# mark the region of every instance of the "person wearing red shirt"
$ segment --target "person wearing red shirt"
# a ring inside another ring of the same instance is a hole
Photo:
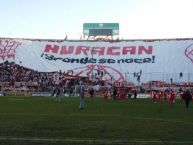
[[[119,97],[121,101],[122,99],[122,101],[125,100],[125,95],[126,97],[125,92],[123,89],[121,90],[120,91]]]
[[[162,92],[163,102],[166,102],[167,96],[166,92],[164,91]]]
[[[107,100],[108,98],[108,90],[109,89],[105,88],[104,93],[104,99]]]
[[[183,99],[184,93],[182,89],[182,88],[179,89],[180,101],[184,100]]]
[[[170,105],[173,105],[174,103],[175,98],[174,93],[174,91],[172,89],[170,92],[169,101]]]
[[[157,101],[157,94],[154,90],[152,93],[152,99],[153,103],[155,103],[156,105]]]

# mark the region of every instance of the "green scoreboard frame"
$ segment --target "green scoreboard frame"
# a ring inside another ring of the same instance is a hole
[[[83,35],[86,36],[110,36],[119,35],[119,23],[84,23],[83,26]]]

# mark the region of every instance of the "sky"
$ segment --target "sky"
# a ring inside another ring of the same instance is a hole
[[[0,0],[0,37],[19,38],[49,39],[64,39],[67,34],[69,39],[80,39],[81,35],[83,35],[83,23],[119,23],[119,38],[124,39],[152,39],[175,38],[193,38],[193,0]]]

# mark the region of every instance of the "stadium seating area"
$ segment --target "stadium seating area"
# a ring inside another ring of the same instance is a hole
[[[0,74],[1,90],[4,91],[13,91],[11,90],[20,91],[27,91],[32,90],[30,91],[37,90],[38,88],[38,84],[41,83],[42,89],[43,89],[45,85],[47,85],[51,83],[50,78],[44,73],[40,73],[36,71],[22,67],[18,65],[13,62],[11,63],[5,62],[0,64]],[[47,78],[47,79],[44,78],[48,77]]]
[[[70,94],[75,94],[75,86],[78,85],[80,80],[84,81],[87,87],[86,86],[88,94],[92,88],[92,86],[95,91],[95,94],[102,96],[106,99],[112,97],[114,89],[114,87],[117,87],[117,97],[121,98],[123,101],[127,96],[131,97],[135,90],[139,91],[137,93],[147,93],[151,94],[152,91],[157,93],[158,94],[164,91],[169,92],[168,88],[172,89],[178,94],[180,88],[191,86],[193,86],[193,84],[188,84],[182,85],[173,83],[173,84],[168,83],[168,84],[158,81],[150,82],[146,83],[142,83],[141,86],[135,86],[135,84],[126,82],[116,82],[113,84],[105,84],[105,82],[101,80],[96,81],[92,82],[92,80],[87,77],[78,77],[71,72],[63,72],[59,71],[61,83],[61,89],[66,92]],[[12,62],[5,61],[5,62],[0,64],[0,91],[3,92],[52,92],[54,83],[53,82],[53,76],[55,72],[40,72],[30,69],[24,67],[19,65]]]
[[[8,61],[5,62],[0,64],[0,91],[4,91],[9,92],[9,91],[20,92],[51,92],[53,87],[53,76],[55,72],[40,72],[30,69],[24,67],[14,63],[14,62],[9,63]],[[93,85],[95,89],[95,90],[99,89],[99,85],[104,87],[104,83],[103,81],[99,81],[91,83],[91,80],[87,77],[76,77],[78,76],[72,74],[72,72],[63,72],[59,71],[60,77],[60,82],[61,88],[65,89],[65,91],[73,92],[76,84],[78,85],[80,80],[84,81],[87,86]]]

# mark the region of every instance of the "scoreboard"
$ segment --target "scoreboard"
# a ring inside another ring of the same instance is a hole
[[[86,36],[108,36],[106,35],[110,36],[119,35],[119,23],[84,23],[83,26],[83,35]]]
[[[112,29],[90,29],[89,32],[89,36],[105,36],[103,35],[107,36],[105,35],[112,36],[112,33],[113,35]]]

